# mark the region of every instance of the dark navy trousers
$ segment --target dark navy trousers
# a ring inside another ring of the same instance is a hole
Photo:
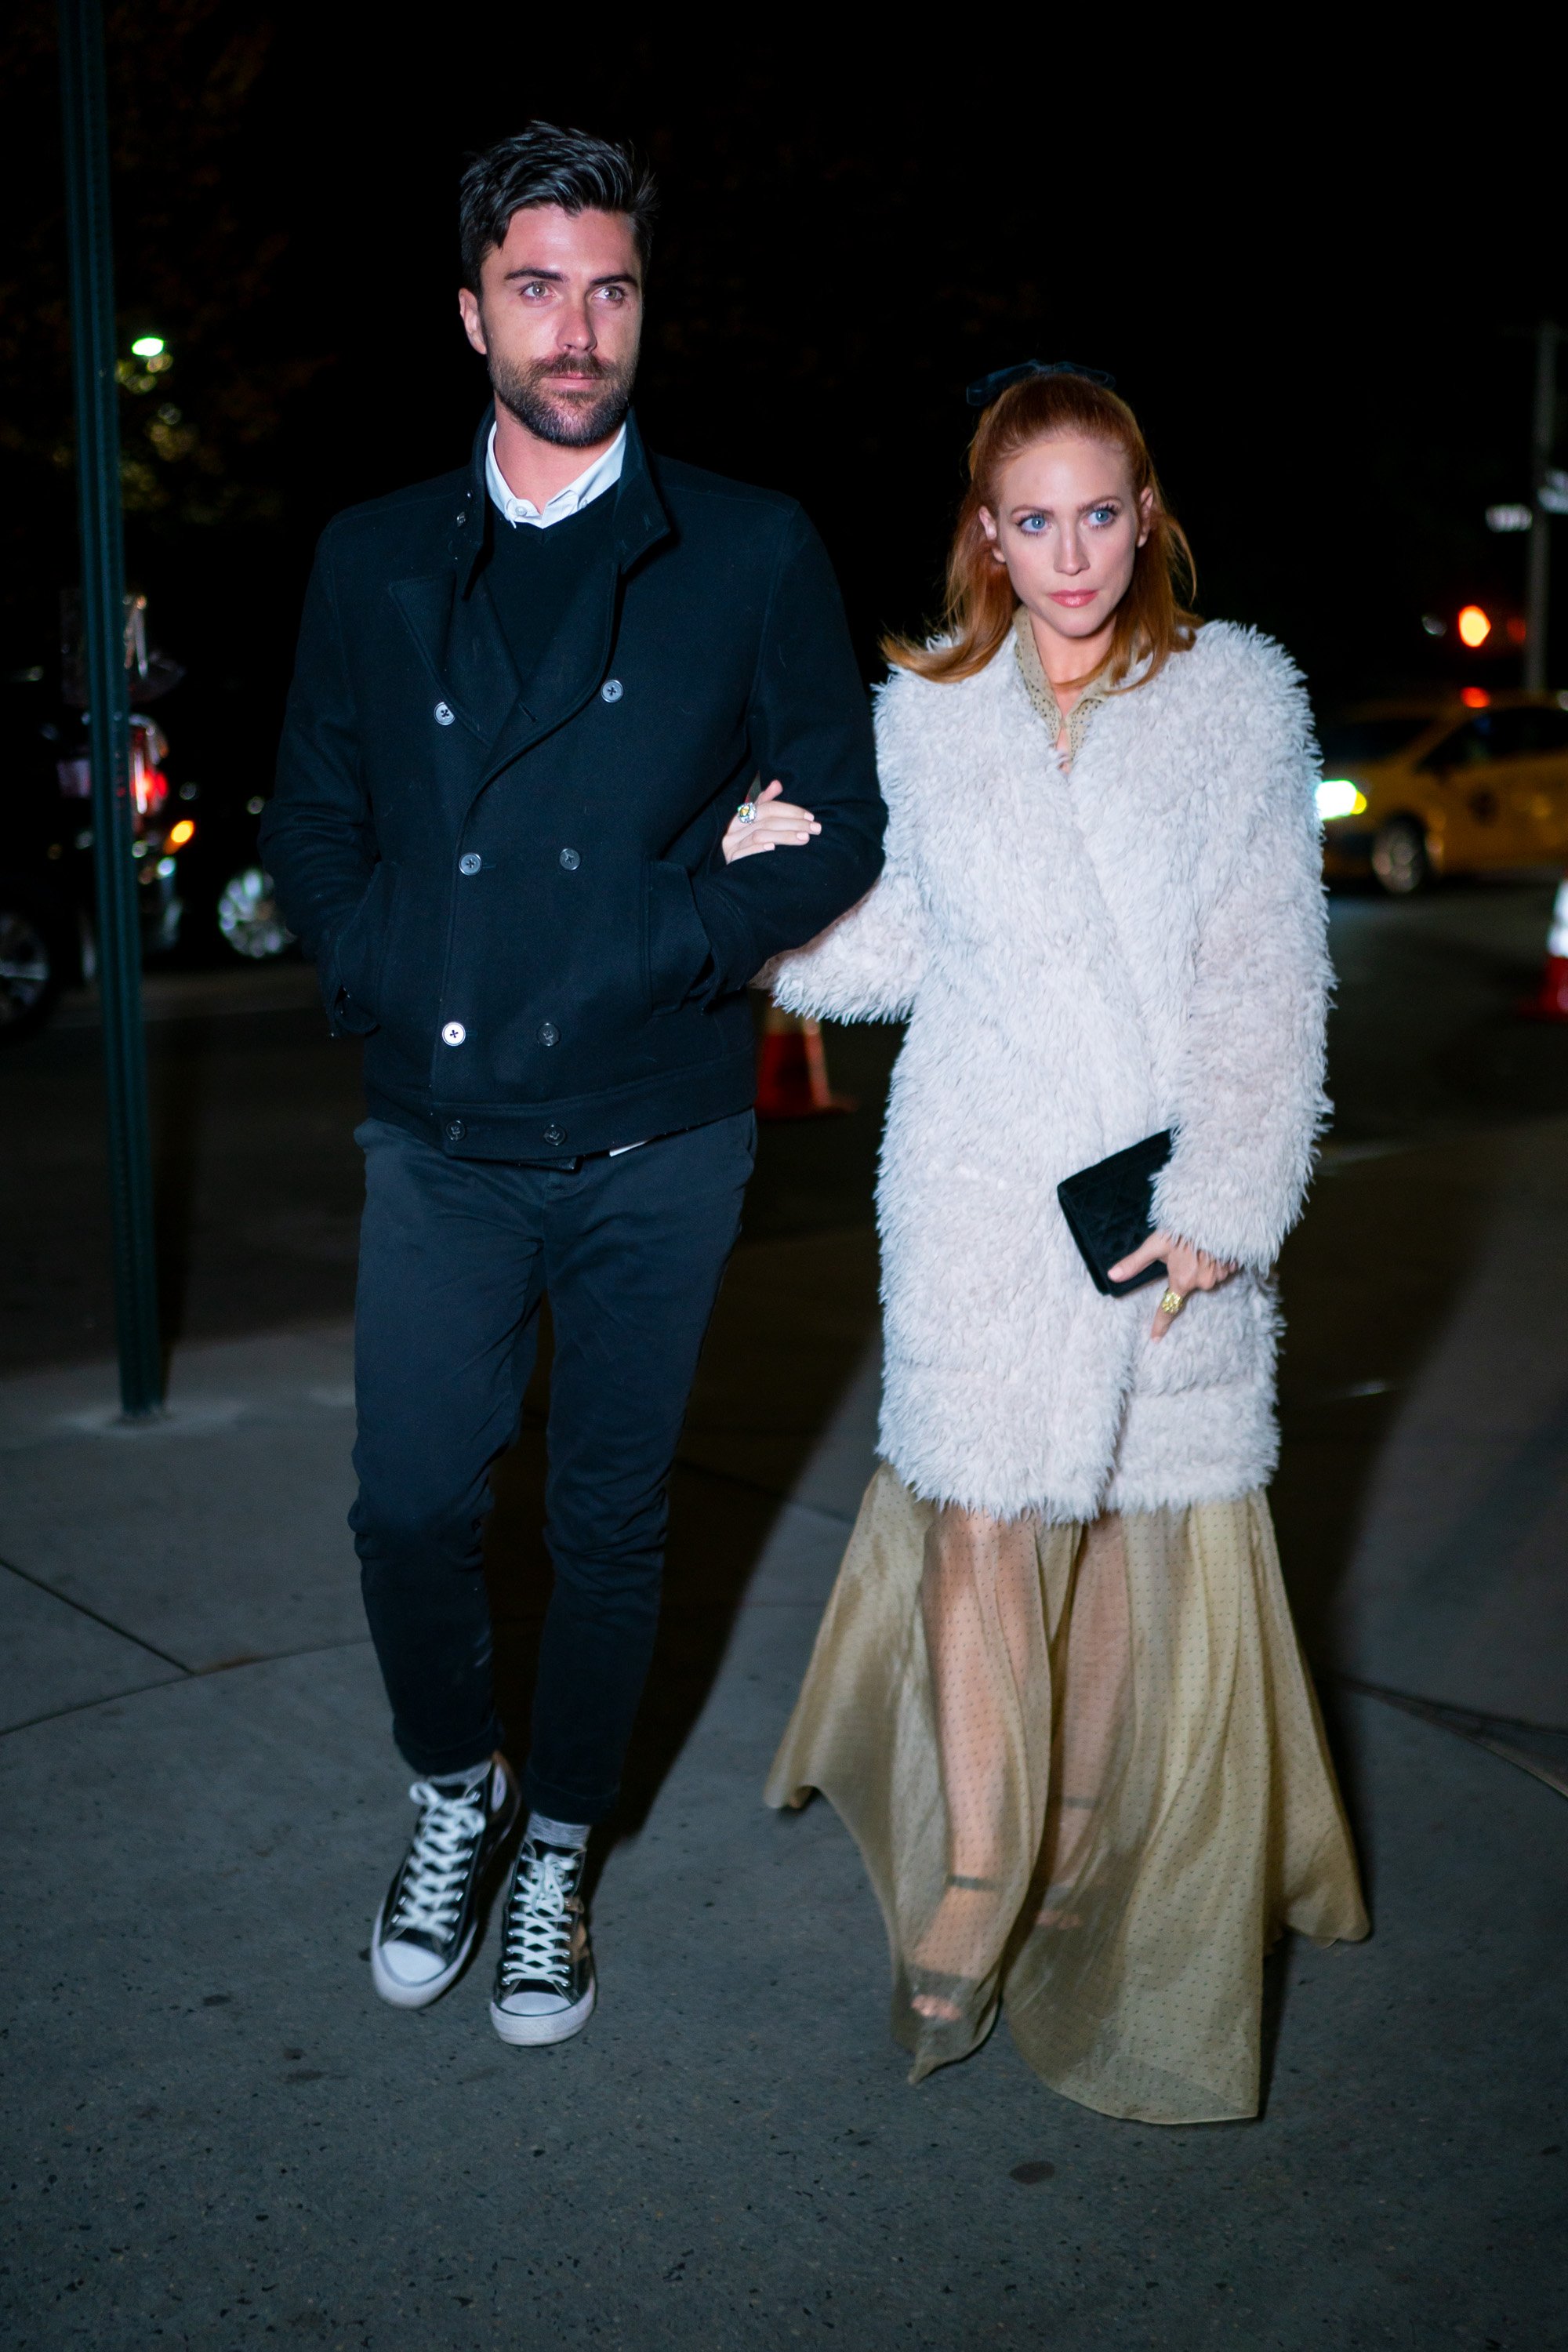
[[[524,1792],[530,1805],[560,1820],[595,1822],[611,1812],[657,1631],[670,1469],[700,1348],[734,1239],[754,1154],[755,1122],[750,1111],[565,1169],[448,1158],[431,1143],[376,1118],[358,1129],[368,1171],[356,1313],[357,1499],[351,1514],[369,1624],[392,1705],[395,1740],[419,1774],[452,1774],[481,1760],[504,1741],[492,1691],[490,1619],[480,1559],[492,1463],[514,1440],[532,1363],[541,1299],[549,1294],[553,1330],[545,1535],[555,1575],[542,1637]]]

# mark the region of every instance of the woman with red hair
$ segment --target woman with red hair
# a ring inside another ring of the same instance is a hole
[[[1003,2008],[1030,2063],[1063,2093],[1110,2114],[1175,2124],[1257,2112],[1262,1956],[1284,1927],[1326,1940],[1366,1933],[1351,1842],[1282,1587],[1264,1488],[1276,1463],[1274,1257],[1300,1209],[1321,1118],[1327,962],[1310,709],[1289,658],[1265,636],[1185,610],[1191,561],[1131,410],[1089,371],[1031,362],[973,389],[982,415],[951,559],[945,628],[925,646],[893,639],[878,714],[879,771],[890,816],[885,872],[863,902],[771,974],[776,1002],[797,1013],[909,1022],[891,1090],[879,1192],[886,1316],[880,1453],[767,1794],[777,1804],[824,1790],[858,1840],[887,1917],[895,1969],[894,2023],[921,2075],[974,2049]]]

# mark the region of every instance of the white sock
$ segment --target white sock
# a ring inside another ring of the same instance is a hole
[[[587,1844],[591,1825],[563,1822],[532,1811],[529,1817],[526,1834],[530,1841],[559,1848],[580,1850]]]

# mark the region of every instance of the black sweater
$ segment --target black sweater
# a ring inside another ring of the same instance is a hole
[[[497,518],[484,488],[485,418],[469,468],[341,515],[323,536],[310,589],[263,850],[287,919],[315,959],[333,1028],[365,1035],[370,1108],[459,1155],[521,1160],[604,1150],[743,1109],[753,1095],[753,1045],[745,982],[773,954],[811,938],[864,894],[879,873],[885,812],[877,787],[868,710],[825,550],[795,501],[646,455],[631,419],[622,481],[570,522],[529,538],[578,532],[599,551],[563,579],[525,684],[491,594]],[[734,805],[757,772],[812,806],[824,829],[810,845],[723,865],[718,843]]]
[[[525,699],[548,646],[553,625],[587,572],[608,563],[613,556],[616,497],[611,488],[576,514],[543,528],[527,523],[515,526],[492,510],[489,518],[492,543],[485,580]]]

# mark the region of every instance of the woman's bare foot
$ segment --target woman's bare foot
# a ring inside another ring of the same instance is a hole
[[[936,2023],[956,2023],[964,2012],[952,1992],[978,1979],[989,1964],[995,1936],[994,1899],[999,1883],[984,1875],[950,1874],[940,1905],[912,1954],[912,1972],[917,1984],[911,2004],[926,2021]]]
[[[913,1996],[911,2004],[917,2012],[930,2023],[959,2023],[962,2013],[958,2007],[945,1997],[929,1992],[920,1992]]]

